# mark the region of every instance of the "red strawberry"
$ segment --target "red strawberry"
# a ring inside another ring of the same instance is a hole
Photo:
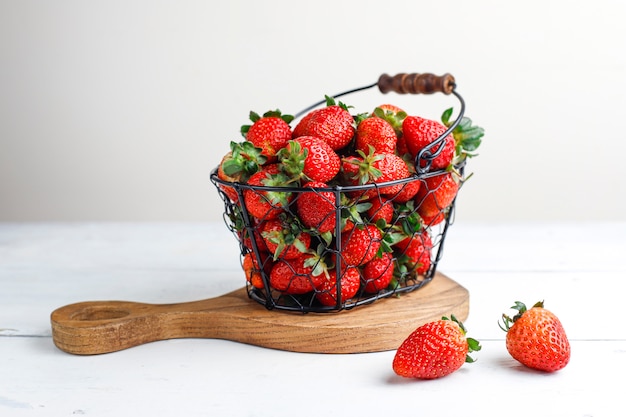
[[[296,206],[299,218],[306,227],[314,229],[320,233],[326,233],[334,230],[336,221],[336,211],[335,196],[332,191],[316,191],[308,190],[298,194],[296,201]],[[310,182],[305,184],[304,188],[328,188],[327,184],[320,182]]]
[[[261,234],[270,253],[273,254],[274,260],[279,258],[286,259],[293,259],[308,251],[311,241],[311,237],[309,233],[300,230],[296,223],[287,219],[280,219],[271,219],[263,223],[261,230]]]
[[[511,308],[519,311],[512,319],[503,313],[503,324],[499,326],[506,332],[506,347],[511,356],[525,366],[547,372],[553,372],[564,368],[570,360],[570,345],[564,329],[559,319],[551,312],[545,309],[542,301],[537,303],[531,308],[527,310],[525,304],[518,301]]]
[[[249,230],[244,227],[241,228],[238,233],[244,247],[253,252],[254,248],[252,242],[251,235],[254,236],[257,249],[261,252],[268,252],[268,250],[265,241],[261,235],[260,230],[262,227],[263,222],[260,222],[253,218],[251,219],[253,222],[253,227]]]
[[[384,119],[376,117],[369,117],[361,121],[357,126],[355,144],[355,149],[363,151],[364,153],[368,153],[371,145],[377,153],[395,153],[397,138],[396,134],[392,126]]]
[[[418,212],[423,218],[436,218],[439,214],[450,206],[454,200],[459,190],[459,178],[457,174],[453,172],[446,172],[439,175],[425,178],[422,185],[418,191],[415,200]]]
[[[371,183],[381,183],[408,178],[410,174],[408,167],[404,160],[395,154],[387,153],[378,154],[373,151],[366,155],[362,151],[357,151],[359,156],[348,157],[342,160],[342,169],[349,182],[353,185],[361,185]],[[397,184],[374,189],[370,189],[366,191],[352,193],[354,198],[368,199],[372,198],[379,193],[385,195],[395,195],[403,189],[404,184]]]
[[[427,147],[441,136],[447,129],[444,125],[436,121],[415,116],[407,116],[404,120],[402,126],[404,140],[409,151],[414,158],[418,157],[421,150]],[[444,139],[442,151],[431,161],[430,170],[444,169],[450,165],[453,159],[455,151],[455,142],[452,135],[449,135]],[[432,155],[439,151],[442,143],[429,147],[428,154]],[[423,160],[420,163],[420,167],[426,167],[427,161]]]
[[[249,214],[259,220],[266,220],[276,218],[289,204],[293,197],[292,192],[272,191],[267,191],[260,189],[244,189],[244,201]],[[247,185],[275,187],[280,187],[285,185],[286,177],[281,173],[277,164],[266,165],[261,171],[251,175]]]
[[[412,177],[412,180],[407,182],[403,183],[401,189],[397,194],[393,195],[389,195],[389,199],[393,199],[394,203],[405,203],[413,199],[421,186],[421,181],[414,174],[416,173],[413,161],[410,160],[410,156],[401,156],[405,163],[409,172],[409,177]]]
[[[349,266],[357,266],[365,264],[374,258],[380,247],[382,238],[380,230],[374,224],[367,224],[354,226],[350,231],[346,231],[341,234],[341,252],[344,262]]]
[[[366,284],[365,291],[370,293],[374,293],[387,288],[392,280],[394,271],[394,265],[392,253],[384,252],[380,257],[376,257],[364,265],[362,272]]]
[[[346,269],[344,268],[340,282],[340,298],[339,303],[343,303],[356,295],[360,287],[360,275],[357,268],[351,267]],[[329,306],[333,306],[337,305],[337,284],[336,269],[328,271],[329,275],[329,279],[324,279],[321,284],[317,289],[315,296],[322,305]]]
[[[393,201],[380,197],[382,198],[374,198],[369,201],[371,205],[367,211],[367,215],[371,223],[377,223],[378,220],[384,220],[386,224],[391,224],[393,219],[394,211]]]
[[[312,291],[327,279],[324,262],[316,255],[308,253],[291,260],[281,259],[275,263],[270,273],[270,285],[277,290],[289,294],[304,294]]]
[[[266,254],[264,258],[260,263],[257,259],[253,252],[249,252],[244,255],[242,266],[247,281],[256,288],[264,288],[264,284],[262,274],[262,269],[267,275],[272,270],[272,262]]]
[[[327,97],[327,107],[314,110],[307,114],[296,126],[293,131],[292,137],[295,138],[302,136],[315,136],[323,140],[329,144],[332,149],[336,151],[345,147],[351,142],[355,132],[353,117],[342,103],[334,104],[334,100]]]
[[[254,123],[251,125],[245,125],[241,127],[241,132],[244,137],[256,147],[261,148],[263,155],[273,160],[277,152],[284,147],[291,138],[292,132],[289,124],[294,118],[289,115],[282,115],[278,110],[266,112],[262,117],[254,112],[250,112],[250,120]]]
[[[392,365],[394,372],[398,375],[403,377],[423,379],[434,379],[448,375],[456,371],[466,362],[475,361],[467,354],[480,350],[481,346],[478,341],[466,337],[466,331],[463,325],[452,315],[450,320],[445,317],[440,320],[427,323],[419,327],[405,339],[396,352]]]
[[[430,268],[432,262],[431,257],[431,253],[433,245],[429,233],[423,230],[394,244],[398,255],[398,263],[405,267],[407,272],[412,273],[414,272],[418,275],[425,275]]]
[[[336,176],[340,169],[340,158],[332,148],[323,140],[313,136],[301,136],[294,140],[287,143],[287,146],[280,151],[278,155],[284,171],[290,176],[298,179],[303,178],[309,181],[329,182]]]

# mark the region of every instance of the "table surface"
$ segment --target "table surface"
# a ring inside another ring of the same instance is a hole
[[[473,355],[479,360],[444,378],[427,382],[396,377],[391,368],[394,351],[354,354],[315,354],[287,352],[214,339],[179,339],[150,343],[110,354],[87,356],[70,355],[53,346],[49,314],[58,307],[81,301],[114,299],[155,303],[185,302],[221,295],[244,285],[236,242],[222,223],[0,223],[0,416],[130,416],[134,415],[231,416],[361,415],[422,416],[623,416],[623,389],[619,378],[626,372],[626,326],[620,325],[626,268],[626,223],[518,224],[457,224],[451,226],[439,270],[470,291],[470,314],[465,323],[471,336],[480,340],[484,348]],[[497,320],[518,300],[531,304],[541,299],[561,319],[572,345],[572,359],[564,370],[550,374],[529,370],[509,357]]]

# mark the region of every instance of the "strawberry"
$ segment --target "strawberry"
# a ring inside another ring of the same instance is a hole
[[[394,211],[393,201],[382,197],[374,198],[369,201],[370,205],[366,212],[370,222],[373,223],[377,223],[381,219],[385,221],[385,224],[391,224],[393,219]]]
[[[512,318],[503,314],[503,325],[499,323],[501,329],[507,332],[506,339],[506,348],[512,357],[527,367],[548,372],[553,372],[564,368],[570,360],[570,345],[564,329],[559,319],[551,312],[545,309],[542,300],[528,310],[525,304],[518,301],[511,308],[519,312]]]
[[[327,107],[314,110],[305,115],[293,130],[292,136],[294,139],[301,136],[315,136],[323,140],[329,144],[332,149],[336,151],[345,147],[351,142],[355,132],[354,123],[354,119],[343,103],[336,104],[332,98],[327,97]]]
[[[304,294],[313,291],[316,287],[320,286],[328,273],[322,260],[315,254],[307,253],[292,260],[281,259],[274,264],[270,273],[270,285],[277,290],[289,294]]]
[[[335,196],[332,191],[311,191],[309,190],[298,194],[296,201],[296,206],[298,215],[303,225],[313,229],[322,234],[334,230],[336,222],[336,209]],[[305,184],[303,188],[328,188],[328,184],[313,181]]]
[[[254,250],[252,241],[251,236],[254,236],[256,246],[259,252],[268,252],[268,249],[264,239],[263,238],[260,233],[260,231],[264,222],[257,221],[256,219],[252,218],[253,226],[250,230],[243,228],[239,233],[240,240],[242,241],[244,247],[251,251]]]
[[[380,230],[374,224],[356,225],[349,231],[344,231],[341,235],[341,254],[345,263],[349,266],[357,266],[365,264],[374,258],[380,247],[382,238]]]
[[[308,181],[329,182],[336,176],[340,169],[340,159],[336,152],[323,140],[313,136],[301,136],[296,139],[288,142],[287,146],[280,151],[278,155],[284,171],[291,177],[297,179],[303,178]]]
[[[262,270],[268,275],[272,268],[272,262],[268,258],[267,254],[261,255],[265,258],[260,263],[253,252],[248,252],[243,256],[242,267],[247,281],[256,288],[264,288],[264,283],[262,275]]]
[[[410,175],[407,165],[403,159],[396,155],[391,153],[375,153],[373,147],[370,147],[370,153],[366,155],[363,151],[357,151],[359,156],[354,156],[342,159],[342,169],[344,174],[352,185],[361,185],[371,183],[381,183],[408,178]],[[356,192],[352,194],[359,194],[361,199],[371,199],[379,193],[385,195],[393,195],[403,190],[404,184],[397,184],[374,189],[370,189],[364,192]]]
[[[402,267],[402,272],[411,274],[424,275],[429,271],[432,262],[431,255],[433,244],[428,231],[422,230],[400,241],[395,244],[396,251],[398,255],[398,262]]]
[[[245,204],[249,214],[260,220],[266,220],[276,218],[289,204],[293,197],[292,192],[272,191],[257,189],[245,189],[243,194]],[[248,181],[248,185],[278,187],[284,186],[286,179],[285,175],[280,172],[280,167],[276,164],[271,164],[266,166],[260,171],[252,175]]]
[[[397,136],[392,126],[384,119],[377,117],[370,117],[362,120],[358,125],[356,130],[355,149],[365,152],[369,152],[369,147],[372,146],[376,153],[395,153],[396,149]]]
[[[427,323],[419,327],[406,338],[396,352],[393,360],[392,367],[395,373],[400,376],[409,378],[432,379],[443,377],[456,371],[466,362],[474,362],[469,353],[480,350],[481,346],[478,341],[466,337],[466,328],[452,315],[451,320],[444,317],[440,320]]]
[[[434,176],[425,178],[415,197],[415,202],[419,215],[425,218],[434,218],[450,206],[453,202],[458,192],[460,185],[460,178],[454,171],[450,171]]]
[[[447,130],[446,126],[437,121],[427,119],[417,116],[407,116],[402,123],[403,137],[407,147],[414,159],[419,157],[420,152],[425,148],[424,156],[428,157],[437,154],[430,163],[430,170],[444,169],[450,165],[454,157],[455,149],[455,142],[452,135],[447,135],[442,144],[430,145],[434,142]],[[430,160],[421,158],[419,167],[423,168],[427,167]],[[439,150],[442,145],[443,149]]]
[[[421,186],[421,181],[415,176],[416,172],[413,161],[410,159],[410,155],[406,156],[402,156],[402,157],[408,169],[410,178],[411,176],[413,180],[403,183],[400,190],[394,195],[389,197],[393,199],[394,203],[405,203],[413,199]]]
[[[274,261],[279,258],[286,259],[293,259],[308,251],[311,243],[311,237],[309,233],[302,231],[299,225],[291,217],[283,216],[278,216],[283,218],[270,219],[263,223],[261,229],[261,234],[265,242],[267,248],[273,255]]]
[[[242,125],[241,132],[244,137],[256,147],[261,148],[264,155],[273,161],[277,152],[284,147],[291,138],[292,132],[289,123],[293,120],[293,116],[289,115],[282,115],[279,110],[265,112],[262,117],[254,112],[250,111],[250,120],[254,123],[251,125]]]
[[[358,269],[354,267],[349,267],[343,271],[340,283],[340,298],[339,303],[343,303],[356,295],[360,287],[360,275]],[[336,269],[328,271],[329,275],[329,279],[324,279],[321,284],[317,287],[315,295],[317,300],[323,305],[328,306],[333,306],[337,305],[337,284]]]
[[[373,293],[386,289],[393,279],[394,267],[393,257],[391,253],[385,252],[380,257],[376,257],[364,265],[362,270],[362,274],[366,284],[365,289],[366,292]]]

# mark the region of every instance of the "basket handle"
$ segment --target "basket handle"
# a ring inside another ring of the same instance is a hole
[[[385,94],[391,91],[401,94],[429,94],[438,93],[451,94],[455,86],[455,79],[451,74],[447,73],[440,76],[430,73],[400,73],[393,76],[386,74],[380,76],[377,84],[381,92]]]

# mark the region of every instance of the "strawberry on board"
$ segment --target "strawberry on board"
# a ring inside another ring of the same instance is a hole
[[[453,314],[450,319],[444,317],[440,320],[427,323],[419,327],[405,339],[396,352],[391,366],[396,374],[403,377],[422,379],[434,379],[448,375],[456,371],[466,362],[475,362],[468,354],[480,350],[481,346],[478,341],[466,337],[466,331],[462,323],[458,321]]]
[[[516,315],[512,318],[503,313],[502,318],[502,324],[499,323],[500,328],[507,332],[506,339],[506,348],[512,357],[527,367],[548,372],[552,372],[562,369],[570,362],[570,344],[560,320],[551,312],[545,309],[542,301],[538,302],[528,309],[524,303],[517,301],[511,308],[517,311]]]

